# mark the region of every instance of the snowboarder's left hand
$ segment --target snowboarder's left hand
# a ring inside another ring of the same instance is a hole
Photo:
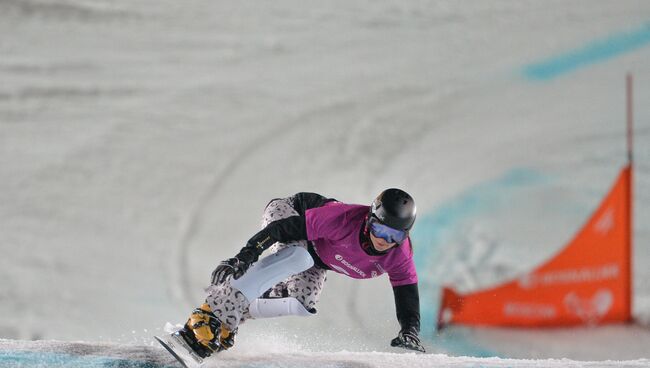
[[[398,336],[391,341],[391,346],[398,347],[421,352],[425,353],[425,350],[421,343],[416,329],[412,328],[410,329],[406,329],[399,332]]]

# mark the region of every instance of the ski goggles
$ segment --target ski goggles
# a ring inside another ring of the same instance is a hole
[[[370,231],[374,237],[385,239],[384,240],[389,243],[394,243],[401,244],[408,236],[408,231],[395,229],[386,225],[382,223],[377,218],[370,216],[369,223]]]

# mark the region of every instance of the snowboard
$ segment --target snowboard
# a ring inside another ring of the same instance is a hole
[[[201,366],[203,362],[203,358],[196,354],[177,332],[169,334],[161,336],[163,337],[154,336],[157,342],[164,348],[185,368],[197,368]]]

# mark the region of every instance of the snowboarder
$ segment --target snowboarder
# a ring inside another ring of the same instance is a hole
[[[193,311],[185,326],[174,335],[192,350],[191,356],[204,358],[233,346],[238,325],[247,319],[264,318],[291,315],[309,316],[316,314],[316,306],[329,270],[359,279],[372,278],[387,272],[393,289],[397,318],[402,329],[391,342],[392,346],[425,352],[418,336],[420,328],[419,300],[417,277],[409,235],[416,218],[416,207],[412,196],[399,189],[391,188],[380,193],[370,206],[347,204],[313,193],[299,193],[287,198],[273,199],[265,209],[262,222],[263,228],[250,239],[237,255],[220,263],[213,272],[207,298],[204,304]],[[263,252],[270,248],[271,254],[259,260]]]

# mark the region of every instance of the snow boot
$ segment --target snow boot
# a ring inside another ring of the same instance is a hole
[[[207,303],[205,303],[194,310],[184,327],[179,332],[190,346],[198,354],[203,357],[210,356],[213,352],[217,352],[228,349],[234,345],[234,340],[236,331],[231,331],[216,317]]]
[[[216,317],[207,303],[194,310],[185,325],[179,330],[163,337],[155,337],[158,342],[167,350],[185,367],[195,367],[201,365],[204,359],[215,353],[231,348],[234,344],[237,330],[231,331]]]

